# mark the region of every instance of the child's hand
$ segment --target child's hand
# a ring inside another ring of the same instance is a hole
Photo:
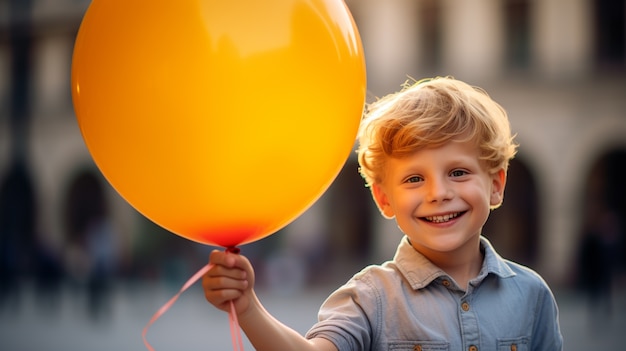
[[[235,304],[236,313],[239,315],[247,311],[254,297],[253,289],[254,285],[254,271],[251,264],[247,258],[242,255],[215,250],[210,254],[209,261],[213,266],[203,277],[202,284],[207,301],[219,309],[230,313],[230,300]]]

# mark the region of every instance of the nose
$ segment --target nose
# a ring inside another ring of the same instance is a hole
[[[426,198],[427,202],[439,202],[443,201],[448,200],[453,196],[453,192],[448,181],[446,179],[432,178],[427,181],[426,188]]]

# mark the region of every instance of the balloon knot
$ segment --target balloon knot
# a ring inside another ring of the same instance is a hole
[[[231,247],[227,247],[226,249],[226,252],[235,254],[239,254],[240,253],[240,249],[238,247],[234,247],[235,246]]]

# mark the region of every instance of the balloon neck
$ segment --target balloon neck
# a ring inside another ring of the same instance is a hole
[[[225,251],[229,253],[238,254],[240,253],[240,249],[237,247],[231,246],[233,247],[227,247]]]

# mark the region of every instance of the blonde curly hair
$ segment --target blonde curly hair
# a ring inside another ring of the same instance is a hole
[[[501,169],[507,170],[509,162],[515,155],[517,146],[511,133],[509,121],[505,110],[482,89],[468,84],[450,77],[437,77],[411,83],[407,82],[399,92],[388,95],[374,102],[367,107],[360,129],[358,138],[359,142],[358,152],[359,170],[368,186],[383,181],[386,162],[387,158],[403,158],[421,149],[438,147],[450,141],[474,141],[480,150],[480,156],[489,172],[496,172]]]

